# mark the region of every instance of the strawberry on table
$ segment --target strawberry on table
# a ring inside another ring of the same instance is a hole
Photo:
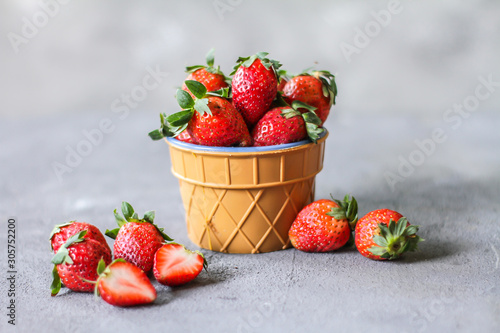
[[[387,209],[380,209],[368,213],[358,221],[355,230],[355,244],[359,252],[366,257],[375,260],[391,260],[399,258],[406,252],[415,251],[419,242],[423,240],[416,234],[419,228],[418,226],[411,225],[404,216],[395,211]]]
[[[237,62],[231,75],[235,74],[232,79],[232,95],[233,103],[236,108],[243,116],[249,128],[253,127],[268,109],[275,98],[277,93],[278,81],[278,76],[277,72],[281,64],[277,61],[266,58],[268,52],[261,52],[249,57],[240,57]]]
[[[351,237],[351,231],[357,223],[357,202],[353,196],[351,200],[347,194],[342,201],[336,200],[320,199],[308,205],[301,210],[294,221],[289,231],[289,236],[292,244],[296,249],[307,252],[329,252],[341,248],[348,242]]]
[[[51,288],[51,296],[57,295],[61,288],[62,284],[72,291],[90,292],[94,289],[94,285],[87,281],[95,281],[97,278],[97,267],[100,260],[103,260],[108,265],[111,261],[111,254],[108,248],[104,246],[101,242],[85,237],[88,231],[82,230],[68,238],[66,242],[60,246],[52,261],[54,268],[52,273],[53,277]]]
[[[321,121],[314,112],[315,108],[309,106],[299,101],[294,101],[291,106],[286,106],[276,107],[266,112],[254,127],[251,134],[254,146],[265,146],[282,144],[296,142],[308,138],[315,143],[324,129],[319,127]],[[310,110],[308,113],[301,113],[297,108],[306,108]]]
[[[196,278],[202,270],[204,268],[206,268],[207,264],[202,253],[198,251],[191,251],[185,248],[183,245],[175,243],[169,243],[164,245],[156,252],[153,271],[155,277],[159,283],[170,286],[178,286],[189,282]]]
[[[119,227],[112,230],[106,230],[106,235],[111,238],[115,239],[113,247],[115,258],[122,258],[138,267],[147,273],[151,270],[153,265],[155,252],[160,248],[165,241],[173,241],[170,237],[163,232],[163,228],[159,228],[153,223],[155,215],[154,211],[149,211],[145,213],[143,218],[140,220],[137,214],[129,203],[123,201],[122,206],[123,217],[118,214],[116,208],[114,211],[115,218]]]
[[[195,97],[194,99],[186,92],[182,90],[177,90],[177,100],[182,110],[169,116],[160,113],[161,123],[161,128],[150,132],[149,135],[153,140],[158,140],[164,137],[178,137],[186,128],[189,134],[197,144],[209,146],[251,146],[251,138],[247,127],[241,115],[226,98],[229,93],[228,89],[223,89],[216,92],[208,92],[203,84],[196,81],[189,80],[184,83]]]
[[[335,100],[337,93],[337,89],[334,75],[327,71],[314,71],[310,73],[303,73],[296,76],[289,80],[285,85],[283,89],[283,97],[290,105],[293,101],[297,100],[317,108],[316,113],[321,120],[323,125],[329,114],[332,105],[335,104]]]
[[[146,304],[151,303],[156,299],[157,295],[156,290],[145,273],[138,267],[122,259],[116,259],[106,267],[105,262],[100,261],[97,269],[98,277],[95,287],[95,291],[96,295],[101,296],[103,300],[112,305],[126,307]]]
[[[192,80],[197,81],[203,84],[209,92],[216,91],[229,86],[228,81],[230,80],[224,75],[219,66],[214,67],[214,50],[213,48],[206,54],[206,60],[207,66],[202,65],[198,65],[186,67],[186,72],[190,74],[187,76],[186,80]],[[184,83],[182,89],[190,93],[193,98],[195,98]]]
[[[62,224],[56,225],[52,231],[49,238],[51,242],[51,247],[54,253],[66,242],[68,238],[81,231],[86,230],[85,238],[95,240],[101,243],[111,251],[103,235],[99,229],[93,225],[83,222],[72,221]]]

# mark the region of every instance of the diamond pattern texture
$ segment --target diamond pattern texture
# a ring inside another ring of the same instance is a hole
[[[190,239],[199,246],[210,250],[231,253],[257,253],[274,251],[287,248],[291,246],[288,236],[288,231],[296,216],[303,207],[314,200],[315,176],[322,169],[326,135],[315,144],[311,143],[288,149],[267,152],[247,153],[230,153],[195,151],[179,147],[169,142],[172,161],[172,172],[179,180],[181,194],[186,213],[187,228]]]

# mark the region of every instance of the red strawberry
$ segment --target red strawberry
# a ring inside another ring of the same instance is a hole
[[[53,281],[51,287],[53,296],[57,295],[61,287],[61,283],[71,290],[75,291],[90,292],[94,289],[94,285],[87,281],[95,281],[97,278],[97,268],[98,264],[101,259],[106,263],[111,263],[111,254],[109,248],[97,241],[85,237],[87,230],[83,230],[70,237],[59,249],[52,259],[52,263],[55,265],[53,271]]]
[[[323,199],[315,201],[302,209],[297,216],[289,231],[289,236],[292,244],[296,249],[307,252],[326,252],[335,250],[344,246],[349,240],[351,236],[351,231],[356,223],[357,219],[357,203],[355,199],[350,200],[346,195],[343,201]]]
[[[416,250],[419,242],[423,240],[416,233],[420,227],[410,224],[404,216],[397,212],[387,209],[379,209],[366,214],[363,218],[359,219],[355,229],[355,243],[358,250],[365,257],[376,260],[396,259],[400,257],[403,253]]]
[[[195,140],[193,138],[186,129],[182,131],[176,138],[177,139],[184,142],[194,144],[196,144]]]
[[[279,74],[277,91],[279,92],[283,92],[284,87],[286,84],[290,79],[288,75],[287,71],[283,70],[279,70],[278,73]]]
[[[335,103],[335,98],[337,94],[337,88],[335,82],[335,76],[327,71],[313,71],[312,74],[304,73],[294,77],[287,82],[283,89],[283,97],[289,104],[296,100],[303,102],[316,108],[316,114],[321,120],[323,125],[329,114],[331,106]]]
[[[228,89],[224,89],[219,92],[208,92],[203,84],[196,81],[185,81],[186,85],[196,98],[194,99],[186,92],[182,90],[177,90],[177,100],[180,106],[183,110],[169,116],[160,114],[162,125],[160,129],[150,132],[149,135],[153,140],[158,140],[165,136],[169,137],[174,136],[179,136],[186,128],[189,134],[197,144],[209,146],[251,146],[251,138],[247,127],[241,115],[226,98],[228,95]]]
[[[103,300],[112,305],[125,307],[152,303],[156,298],[157,294],[154,287],[145,273],[138,267],[122,259],[116,259],[106,267],[105,262],[100,262],[97,270],[99,275],[95,288],[96,294],[101,296]]]
[[[264,52],[260,52],[255,55],[244,58],[240,57],[231,75],[234,75],[232,81],[232,93],[233,103],[236,108],[243,116],[249,128],[253,127],[268,109],[276,96],[278,83],[277,75],[277,71],[281,64],[274,60],[270,60],[266,57],[268,53]]]
[[[290,143],[302,140],[308,137],[314,142],[318,139],[319,135],[325,130],[317,126],[322,122],[312,111],[304,114],[297,110],[298,107],[304,107],[314,109],[303,103],[295,101],[292,107],[284,106],[274,108],[267,112],[258,122],[252,130],[252,137],[254,146],[266,146]]]
[[[187,80],[194,80],[199,82],[203,84],[209,92],[216,91],[220,89],[225,88],[229,86],[227,82],[229,79],[221,72],[219,67],[215,68],[214,65],[214,49],[212,49],[207,53],[206,58],[207,66],[198,65],[192,66],[186,68],[186,72],[190,73],[186,79]],[[182,89],[188,92],[194,99],[194,95],[190,92],[185,84],[183,84]]]
[[[55,226],[51,233],[49,238],[51,242],[51,247],[54,253],[58,251],[58,250],[67,240],[69,238],[80,231],[87,230],[85,237],[87,239],[92,239],[97,241],[101,243],[110,250],[108,245],[103,235],[99,229],[93,225],[83,222],[70,221],[70,222],[58,225]]]
[[[186,249],[183,245],[175,243],[169,243],[162,246],[155,254],[154,268],[153,270],[155,278],[162,284],[170,286],[178,286],[189,282],[197,277],[204,267],[206,268],[207,264],[202,253],[198,251],[194,252]]]
[[[119,227],[115,229],[106,231],[106,235],[115,239],[113,249],[115,258],[122,258],[138,267],[147,273],[151,270],[153,265],[155,252],[161,247],[165,240],[172,241],[172,239],[163,232],[163,228],[158,228],[153,222],[155,215],[154,211],[149,211],[145,213],[143,218],[139,219],[137,214],[129,203],[123,201],[122,206],[123,218],[118,214],[116,208],[114,211],[115,218]]]

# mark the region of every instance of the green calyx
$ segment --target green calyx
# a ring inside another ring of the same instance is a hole
[[[309,137],[312,142],[316,143],[319,138],[320,134],[326,131],[321,127],[321,120],[315,113],[316,108],[300,101],[294,101],[290,104],[292,105],[284,104],[290,108],[284,110],[280,115],[288,119],[297,116],[302,116],[304,120],[306,127],[306,131]],[[308,110],[308,112],[303,113],[299,111],[299,108],[303,108]]]
[[[209,73],[222,75],[226,80],[227,78],[226,77],[220,69],[220,66],[214,67],[214,59],[215,49],[213,48],[208,51],[205,58],[206,60],[206,67],[205,65],[201,65],[187,66],[185,71],[187,72],[185,73],[192,73],[200,69],[205,69]]]
[[[272,68],[278,80],[279,80],[279,69],[281,65],[279,61],[267,58],[268,52],[259,52],[254,55],[247,57],[238,57],[236,64],[233,68],[233,71],[229,75],[234,75],[238,69],[242,66],[247,68],[252,65],[255,60],[259,59],[266,69]]]
[[[160,228],[154,224],[155,212],[153,211],[147,211],[144,215],[142,219],[139,219],[138,214],[134,210],[132,206],[127,202],[122,202],[121,208],[123,216],[119,215],[116,208],[114,212],[115,219],[119,227],[111,230],[106,229],[105,235],[113,239],[115,239],[121,227],[125,224],[129,222],[144,223],[149,223],[153,225],[158,231],[163,238],[167,241],[173,241],[168,235],[163,232],[164,228]]]
[[[176,93],[176,98],[178,103],[182,110],[168,116],[164,113],[160,114],[161,125],[160,129],[154,130],[148,134],[152,140],[159,140],[165,137],[176,137],[187,128],[189,122],[193,116],[195,111],[202,115],[206,113],[212,115],[210,108],[208,106],[208,100],[207,96],[215,96],[225,98],[231,98],[231,92],[230,88],[224,88],[216,91],[208,92],[205,86],[200,82],[192,80],[186,80],[185,84],[189,91],[194,95],[194,99],[189,93],[179,88]]]
[[[64,264],[73,264],[73,261],[69,254],[68,248],[72,245],[84,241],[84,237],[87,233],[87,230],[83,230],[68,238],[67,240],[59,249],[52,259],[51,261],[54,265],[52,272],[52,282],[50,287],[51,289],[51,296],[56,296],[60,290],[62,286],[61,280],[58,273],[57,269],[57,265]]]
[[[353,197],[350,198],[349,195],[345,195],[342,201],[332,198],[335,203],[337,203],[338,207],[332,207],[330,212],[326,213],[328,215],[333,217],[337,220],[347,219],[351,230],[355,229],[358,219],[358,214],[357,216],[358,208],[357,200]]]
[[[367,250],[371,252],[371,253],[382,258],[390,260],[396,259],[402,256],[403,253],[408,252],[415,251],[419,242],[424,240],[416,234],[419,230],[419,226],[412,225],[408,225],[408,220],[404,217],[399,219],[397,223],[391,219],[388,225],[380,223],[378,226],[380,231],[380,235],[374,236],[373,241],[378,246],[373,246]]]
[[[51,241],[55,234],[59,233],[63,227],[68,226],[75,222],[76,221],[69,221],[71,222],[62,223],[64,224],[55,225],[53,229],[50,234],[49,239],[49,241]],[[51,250],[53,250],[52,246],[52,242],[51,245]]]

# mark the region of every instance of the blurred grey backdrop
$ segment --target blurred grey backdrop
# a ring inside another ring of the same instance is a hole
[[[151,1],[3,0],[0,4],[0,68],[1,116],[19,118],[67,113],[108,112],[143,112],[146,117],[157,117],[158,112],[176,112],[175,91],[185,77],[185,65],[204,64],[204,54],[212,47],[216,47],[216,62],[228,75],[237,57],[264,51],[283,63],[283,68],[295,73],[316,64],[316,68],[329,70],[336,74],[339,88],[338,104],[327,125],[336,119],[348,120],[351,114],[388,114],[424,118],[432,122],[442,121],[446,110],[474,93],[481,77],[500,82],[500,2],[495,0],[453,1],[297,1],[261,0]],[[473,111],[498,109],[500,97],[498,93],[480,100]]]

